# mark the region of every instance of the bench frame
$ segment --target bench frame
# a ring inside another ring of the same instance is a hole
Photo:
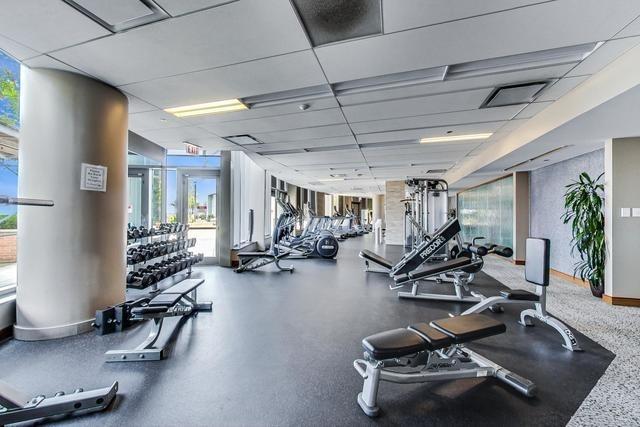
[[[105,353],[106,362],[137,362],[155,360],[161,360],[165,357],[166,347],[156,347],[156,344],[160,337],[162,332],[165,318],[179,316],[180,320],[176,323],[170,332],[167,341],[178,331],[182,324],[188,317],[201,311],[212,311],[212,302],[197,302],[197,288],[203,284],[205,280],[199,279],[189,279],[192,280],[199,280],[201,282],[188,292],[181,295],[177,303],[170,307],[165,311],[155,311],[139,314],[132,312],[132,319],[137,320],[151,319],[153,322],[150,332],[146,339],[134,349],[128,350],[111,350]],[[172,287],[162,292],[162,294],[172,294]]]
[[[364,380],[362,391],[357,395],[357,402],[365,414],[371,417],[377,416],[380,410],[377,404],[377,398],[380,382],[383,381],[402,384],[406,384],[447,381],[469,378],[494,377],[515,389],[526,396],[533,396],[535,392],[535,385],[530,381],[510,371],[460,344],[454,344],[447,348],[433,351],[424,351],[411,356],[397,359],[377,360],[365,352],[364,359],[356,359],[352,365]]]

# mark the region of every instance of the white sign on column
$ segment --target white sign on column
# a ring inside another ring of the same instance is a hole
[[[81,183],[80,188],[81,190],[94,191],[106,192],[107,180],[107,167],[104,166],[81,163]]]

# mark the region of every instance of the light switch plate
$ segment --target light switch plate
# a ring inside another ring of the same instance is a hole
[[[632,217],[640,217],[640,208],[632,208]]]
[[[621,217],[631,217],[631,208],[621,208]]]

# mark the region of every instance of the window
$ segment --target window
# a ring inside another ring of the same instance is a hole
[[[20,64],[0,51],[0,194],[10,196],[17,197],[18,175],[18,139],[19,117],[20,69]],[[17,280],[17,270],[16,266],[17,256],[17,206],[5,205],[0,205],[0,303],[8,293],[13,293]]]
[[[485,242],[513,247],[513,177],[509,176],[463,192],[458,194],[458,215],[462,229],[462,236],[465,241],[470,241],[475,237],[481,236],[486,238]]]
[[[166,214],[167,222],[172,223],[177,223],[177,210],[178,206],[177,197],[177,169],[168,169],[166,172],[166,189]]]

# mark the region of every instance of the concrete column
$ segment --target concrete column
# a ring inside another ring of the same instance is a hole
[[[381,219],[383,223],[384,228],[384,219],[385,215],[384,202],[384,195],[374,195],[372,201],[373,222],[375,223],[376,219]]]
[[[638,187],[640,180],[640,138],[622,138],[607,141],[605,145],[605,228],[607,251],[607,261],[605,271],[605,294],[603,299],[611,304],[640,306],[640,281],[637,266],[640,230],[640,191]]]
[[[124,301],[126,266],[125,255],[126,241],[128,100],[120,91],[100,82],[71,72],[40,69],[23,69],[22,80],[19,179],[19,196],[54,200],[53,208],[19,207],[18,235],[20,243],[18,253],[17,321],[14,330],[14,337],[25,340],[51,339],[78,334],[90,330],[96,310]],[[106,192],[81,190],[81,163],[107,166]]]
[[[321,192],[316,192],[316,214],[319,216],[324,216],[325,210],[325,193]]]
[[[385,222],[386,226],[385,239],[385,244],[400,245],[404,245],[404,211],[405,213],[404,204],[400,201],[405,198],[405,185],[404,181],[387,181],[385,188]]]
[[[220,154],[221,158],[220,183],[220,192],[217,196],[218,201],[217,234],[218,255],[219,265],[227,267],[231,267],[231,249],[233,245],[232,223],[233,213],[232,185],[231,166],[231,151],[222,151]]]
[[[514,250],[513,261],[517,264],[524,264],[525,260],[525,256],[526,240],[529,236],[529,172],[513,172],[513,201],[514,205],[513,210],[513,252]]]

